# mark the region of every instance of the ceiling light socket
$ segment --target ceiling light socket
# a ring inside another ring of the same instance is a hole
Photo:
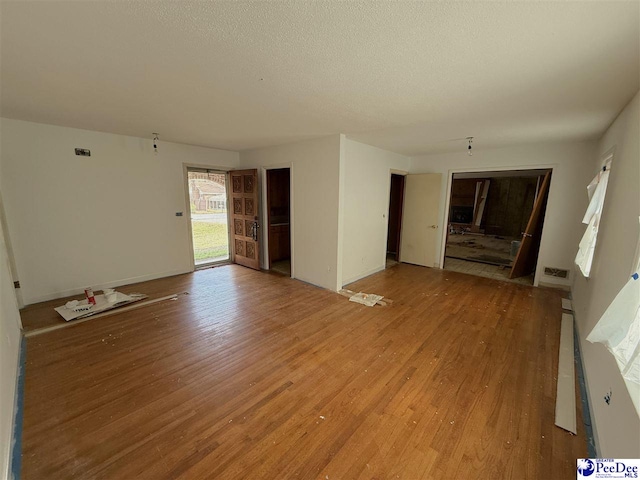
[[[154,153],[157,154],[158,152],[158,146],[159,134],[154,132],[153,134],[152,132],[153,138],[153,145]]]

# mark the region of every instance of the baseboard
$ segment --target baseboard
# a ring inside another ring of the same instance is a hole
[[[584,367],[582,351],[582,337],[576,311],[576,306],[574,303],[572,312],[574,319],[574,330],[576,339],[574,345],[576,356],[577,375],[581,395],[581,399],[583,411],[583,418],[585,425],[585,429],[587,436],[587,448],[590,458],[598,458],[601,451],[598,439],[598,435],[596,426],[592,416],[590,406],[593,402],[589,386],[586,369]],[[573,295],[570,296],[573,300]]]
[[[24,386],[26,353],[26,338],[21,334],[20,346],[18,360],[18,369],[16,381],[13,426],[13,434],[10,455],[10,470],[11,478],[16,480],[21,478],[22,439],[23,421],[24,397]]]
[[[91,286],[96,290],[100,290],[103,288],[111,288],[158,279],[192,272],[193,271],[189,268],[145,275],[133,277],[125,278],[98,284]],[[25,306],[46,301],[77,295],[83,294],[85,286],[68,290],[55,292],[31,298],[24,298]]]
[[[587,450],[589,458],[599,458],[598,453],[600,450],[596,443],[596,438],[594,434],[594,428],[590,408],[590,401],[584,371],[584,365],[582,361],[582,353],[579,334],[577,328],[577,323],[574,315],[574,353],[576,368],[576,373],[582,407],[582,413],[587,441]]]
[[[569,292],[571,291],[571,289],[570,285],[556,283],[544,282],[540,281],[537,286],[540,287],[552,288],[561,290]]]
[[[349,284],[369,276],[379,272],[385,269],[386,267],[387,266],[383,265],[373,269],[345,280],[344,279],[342,283],[343,287]]]

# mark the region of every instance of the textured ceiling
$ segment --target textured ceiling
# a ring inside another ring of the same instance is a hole
[[[341,132],[356,140],[409,155],[460,148],[466,136],[475,136],[474,148],[532,142],[593,138],[601,134],[639,88],[639,2],[305,2],[122,2],[2,1],[1,6],[1,116],[144,137],[159,131],[163,140],[237,150],[291,142]]]

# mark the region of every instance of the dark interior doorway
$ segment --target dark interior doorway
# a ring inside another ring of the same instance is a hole
[[[268,262],[269,269],[291,276],[291,243],[290,206],[290,169],[285,167],[280,169],[271,169],[266,171],[267,189],[268,242],[269,257]]]
[[[404,192],[405,176],[392,173],[391,180],[388,221],[387,252],[387,260],[399,262],[400,256],[400,241]]]

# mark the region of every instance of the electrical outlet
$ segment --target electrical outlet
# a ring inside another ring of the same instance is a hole
[[[610,390],[604,397],[604,399],[607,405],[610,405],[612,394],[611,388]]]
[[[175,215],[177,217],[181,217],[183,216],[183,212],[176,212]]]

